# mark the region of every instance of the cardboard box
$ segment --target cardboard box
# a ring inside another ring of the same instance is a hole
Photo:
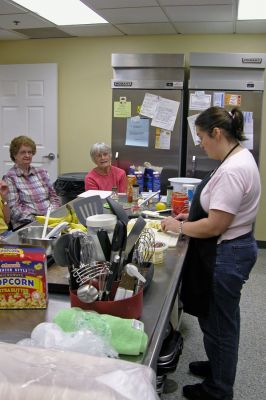
[[[0,244],[0,309],[42,309],[47,307],[48,300],[47,279],[47,269],[45,249],[37,247],[22,245],[10,245]]]

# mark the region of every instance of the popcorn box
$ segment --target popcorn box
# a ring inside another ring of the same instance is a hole
[[[47,279],[47,269],[45,249],[37,247],[33,247],[24,245],[8,245],[2,244],[0,247],[0,309],[43,309],[47,307],[48,300]]]

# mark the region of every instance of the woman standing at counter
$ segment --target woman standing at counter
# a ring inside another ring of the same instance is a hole
[[[49,206],[51,206],[52,210],[58,208],[61,204],[59,199],[50,181],[47,171],[42,168],[38,168],[31,166],[32,159],[36,152],[36,144],[32,139],[26,136],[20,136],[12,139],[10,146],[10,158],[16,163],[7,173],[3,178],[7,184],[9,189],[8,198],[12,228],[14,229],[33,221],[35,215],[45,215]]]
[[[7,200],[8,188],[7,184],[4,181],[0,180],[0,238],[2,234],[8,230],[8,225],[10,221],[10,212]]]
[[[258,169],[252,154],[239,143],[245,139],[243,135],[243,114],[236,108],[229,112],[219,107],[211,107],[200,114],[195,121],[197,132],[202,147],[210,158],[221,161],[220,166],[203,179],[194,195],[189,215],[181,214],[175,218],[169,217],[162,221],[162,230],[176,231],[191,237],[183,268],[181,296],[185,311],[198,317],[199,324],[202,331],[207,360],[194,362],[189,365],[190,371],[194,374],[205,378],[201,384],[188,385],[183,388],[183,393],[186,398],[193,400],[233,400],[233,387],[235,379],[238,355],[240,328],[240,310],[239,306],[242,287],[256,261],[257,253],[257,246],[252,232],[259,203],[261,189]]]
[[[127,184],[125,171],[121,169],[111,165],[111,148],[107,144],[103,143],[95,143],[90,150],[90,155],[92,160],[97,166],[87,174],[85,178],[85,190],[103,190],[110,191],[114,187],[116,187],[118,192],[125,193],[126,191]]]

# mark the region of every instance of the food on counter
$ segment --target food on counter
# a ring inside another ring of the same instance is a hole
[[[22,245],[9,245],[5,244],[0,246],[0,309],[41,309],[47,307],[48,297],[46,275],[46,260],[44,248],[32,247],[26,247]]]
[[[166,210],[167,206],[165,203],[161,202],[157,202],[155,205],[155,207],[157,211]]]
[[[48,227],[51,228],[55,227],[62,222],[68,222],[69,224],[68,228],[65,230],[67,231],[75,229],[81,230],[85,232],[87,231],[87,229],[84,225],[80,224],[77,216],[75,212],[72,208],[72,207],[67,204],[66,207],[68,211],[68,212],[65,216],[61,217],[50,217],[48,221]],[[35,218],[39,223],[44,224],[45,220],[45,216],[36,216]]]

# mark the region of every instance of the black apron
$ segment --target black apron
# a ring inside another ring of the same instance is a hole
[[[182,279],[180,297],[183,304],[184,311],[192,315],[205,318],[208,316],[210,300],[212,291],[212,286],[214,267],[216,259],[216,251],[218,236],[205,239],[191,238],[190,239],[187,252],[182,269]],[[207,218],[208,214],[202,209],[200,202],[200,195],[203,189],[220,166],[239,145],[238,141],[229,151],[216,169],[208,174],[201,182],[198,186],[194,195],[193,198],[189,214],[188,221],[196,221],[203,218]]]
[[[183,265],[182,272],[182,280],[181,285],[180,298],[183,304],[183,310],[188,313],[197,317],[207,317],[209,309],[210,296],[212,288],[212,283],[215,259],[216,259],[216,247],[218,237],[212,237],[206,239],[190,238],[188,248]],[[213,175],[213,171],[205,177],[197,187],[191,204],[188,221],[196,221],[203,218],[207,218],[208,214],[202,209],[200,202],[200,195],[203,189]]]

